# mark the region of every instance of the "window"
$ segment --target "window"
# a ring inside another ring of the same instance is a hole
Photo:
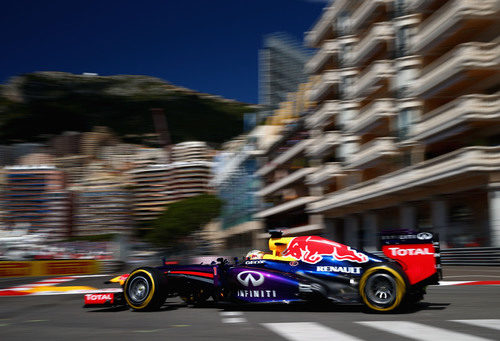
[[[401,110],[398,117],[398,135],[400,139],[406,139],[411,132],[411,128],[415,120],[416,113],[414,109],[410,109],[406,108],[406,109]]]
[[[347,35],[349,32],[349,12],[345,11],[342,11],[338,17],[337,20],[337,30],[339,35]]]
[[[411,41],[412,33],[412,28],[409,26],[402,26],[397,29],[395,40],[396,48],[396,57],[402,57],[408,54],[409,49]]]
[[[417,72],[418,72],[416,68],[406,68],[399,70],[396,76],[396,84],[398,96],[400,98],[408,97],[410,95],[410,91],[412,82],[417,78]]]

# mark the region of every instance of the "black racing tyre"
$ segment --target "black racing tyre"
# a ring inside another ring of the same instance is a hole
[[[388,312],[396,310],[403,302],[405,297],[407,284],[403,273],[394,267],[386,265],[382,265],[380,266],[375,266],[368,269],[363,274],[359,283],[359,291],[363,302],[370,310],[378,312]]]
[[[145,267],[136,269],[131,273],[124,284],[123,289],[124,296],[127,303],[133,310],[140,311],[157,310],[164,304],[167,295],[166,284],[166,279],[165,275],[155,268]]]

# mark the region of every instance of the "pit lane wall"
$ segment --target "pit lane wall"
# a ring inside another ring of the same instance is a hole
[[[101,265],[99,261],[95,260],[54,260],[50,261],[0,261],[0,278],[13,277],[49,276],[72,275],[95,274],[99,273],[101,269]]]

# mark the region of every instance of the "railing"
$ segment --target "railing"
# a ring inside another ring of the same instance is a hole
[[[473,266],[500,266],[500,248],[490,247],[474,247],[472,248],[458,248],[441,250],[441,263],[444,265]]]

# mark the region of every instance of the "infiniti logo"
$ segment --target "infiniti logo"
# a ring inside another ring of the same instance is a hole
[[[254,287],[260,286],[264,281],[264,276],[260,273],[252,271],[244,271],[240,273],[237,276],[238,281],[243,285],[247,287],[251,284]]]
[[[417,238],[420,240],[425,240],[432,239],[433,236],[432,233],[426,232],[422,232],[417,234]]]

